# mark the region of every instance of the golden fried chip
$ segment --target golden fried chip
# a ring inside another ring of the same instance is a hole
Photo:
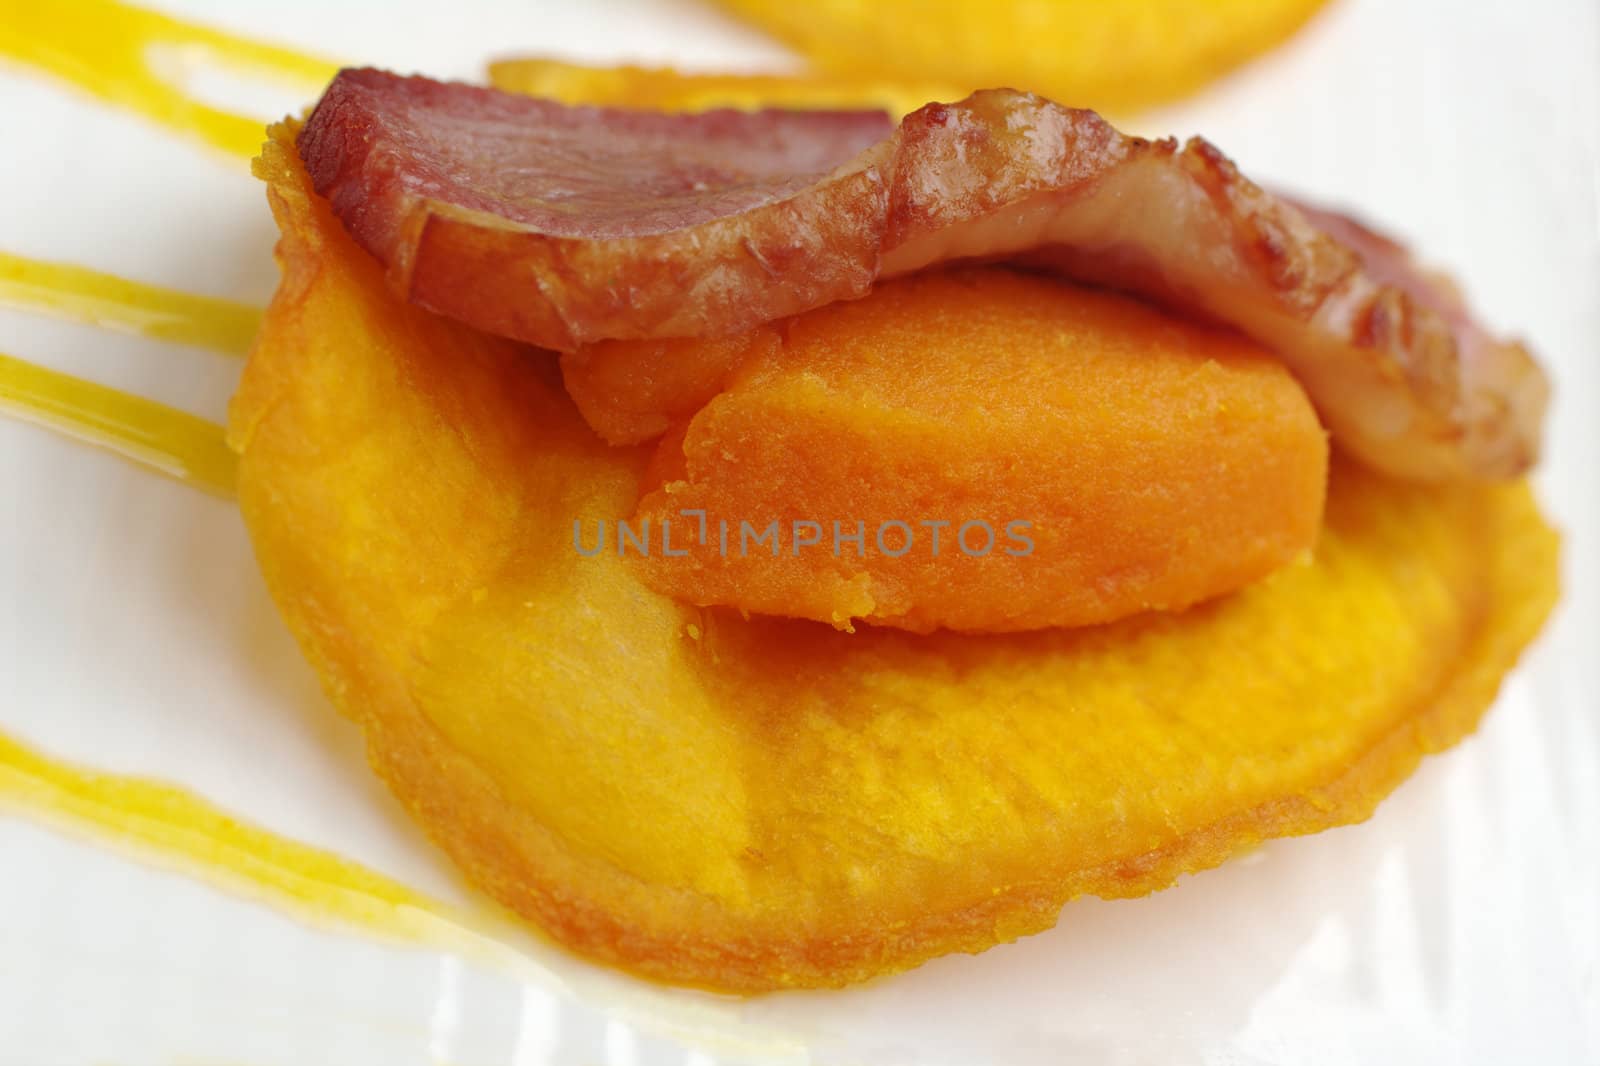
[[[794,47],[825,71],[850,77],[936,79],[958,83],[965,90],[1003,86],[1040,93],[1068,106],[1126,110],[1178,98],[1285,39],[1319,8],[1324,0],[1138,0],[1112,3],[1101,0],[926,0],[917,4],[830,0],[799,4],[778,0],[716,0]]]
[[[630,514],[646,454],[601,443],[564,397],[551,359],[401,304],[308,187],[284,129],[258,168],[271,183],[284,276],[231,411],[241,504],[271,591],[337,705],[365,728],[373,764],[431,836],[480,886],[579,952],[658,978],[726,989],[837,985],[1045,929],[1072,896],[1147,894],[1267,838],[1360,820],[1419,760],[1469,732],[1555,597],[1557,544],[1523,484],[1417,488],[1337,465],[1316,557],[1207,607],[1098,628],[1000,636],[835,631],[824,625],[692,610],[644,588],[625,559],[576,553],[571,527]]]
[[[955,101],[970,91],[950,82],[935,80],[900,80],[821,74],[785,75],[700,73],[632,66],[590,67],[542,58],[497,60],[488,67],[489,82],[496,88],[576,105],[593,105],[675,112],[696,112],[719,108],[750,110],[777,108],[812,110],[882,109],[899,118],[931,101]]]

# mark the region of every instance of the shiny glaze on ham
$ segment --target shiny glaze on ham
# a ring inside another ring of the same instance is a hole
[[[1527,350],[1483,332],[1448,281],[1422,271],[1398,245],[1341,216],[1300,207],[1253,184],[1204,139],[1151,141],[1122,135],[1097,115],[1010,90],[984,90],[956,104],[929,104],[894,129],[878,113],[714,112],[686,116],[564,106],[486,90],[364,70],[342,72],[304,128],[298,144],[314,183],[359,242],[386,264],[392,284],[409,299],[483,329],[567,352],[598,340],[726,334],[867,292],[875,280],[961,259],[1009,259],[1142,295],[1183,312],[1231,324],[1273,348],[1304,385],[1337,443],[1376,468],[1418,481],[1518,475],[1537,459],[1547,385]]]

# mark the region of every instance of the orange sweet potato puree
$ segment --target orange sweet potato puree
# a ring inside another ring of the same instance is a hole
[[[748,332],[729,337],[651,340],[603,341],[560,356],[565,388],[591,427],[611,445],[629,445],[652,440],[688,419],[725,388],[734,371],[753,358],[778,354],[783,339],[776,325],[764,325]]]
[[[604,344],[563,360],[565,381],[592,423],[612,442],[641,440],[678,423],[659,445],[628,545],[647,584],[687,603],[822,620],[847,629],[858,619],[913,630],[1003,631],[1103,623],[1143,611],[1180,609],[1241,587],[1308,553],[1318,535],[1327,478],[1328,444],[1305,394],[1277,360],[1241,336],[1178,320],[1133,300],[995,266],[920,275],[884,284],[863,300],[830,306],[735,339]]]

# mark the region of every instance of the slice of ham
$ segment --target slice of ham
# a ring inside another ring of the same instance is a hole
[[[408,299],[486,330],[566,352],[599,340],[722,335],[867,292],[874,281],[960,259],[1015,259],[1155,299],[1181,311],[1231,324],[1268,345],[1296,373],[1340,446],[1382,471],[1419,480],[1515,476],[1537,459],[1547,386],[1525,348],[1492,338],[1476,324],[1449,282],[1421,271],[1400,246],[1341,216],[1302,208],[1251,183],[1211,144],[1125,137],[1095,114],[1006,89],[980,92],[957,104],[929,104],[897,127],[877,112],[717,112],[671,115],[561,105],[463,85],[356,70],[337,77],[301,133],[299,147],[314,184],[358,241],[386,265],[391,284]]]
[[[414,301],[485,330],[561,350],[606,337],[691,336],[779,318],[867,291],[878,272],[878,241],[860,237],[882,227],[882,177],[864,168],[830,173],[893,134],[893,123],[884,112],[715,111],[690,116],[574,106],[480,88],[366,69],[340,72],[298,137],[299,149],[313,182],[357,241],[385,264],[393,287]]]

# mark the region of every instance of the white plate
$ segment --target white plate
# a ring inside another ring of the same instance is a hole
[[[1600,631],[1600,437],[1600,224],[1596,210],[1599,38],[1593,0],[1492,5],[1433,0],[1344,0],[1288,46],[1189,105],[1140,120],[1144,132],[1204,132],[1257,177],[1362,209],[1457,271],[1491,322],[1525,332],[1554,370],[1558,397],[1541,494],[1566,533],[1567,601],[1477,737],[1427,764],[1364,825],[1284,842],[1143,901],[1072,903],[1054,932],[842,993],[788,994],[742,1001],[656,988],[588,966],[527,938],[527,963],[509,967],[305,926],[267,908],[16,819],[0,819],[0,1062],[23,1064],[533,1064],[1218,1062],[1593,1062],[1600,1058],[1596,964],[1600,924],[1600,737],[1595,637]],[[352,729],[327,707],[267,600],[234,508],[28,425],[0,420],[0,728],[64,759],[180,781],[224,808],[291,837],[330,848],[448,900],[468,892],[368,774]],[[19,70],[0,69],[0,248],[261,303],[275,282],[263,193],[238,165]],[[741,65],[784,61],[778,49],[686,0],[491,3],[165,0],[184,14],[338,55],[441,75],[476,76],[483,56],[516,51]],[[239,367],[228,359],[2,311],[0,349],[220,418]],[[296,102],[218,83],[217,94],[285,110]]]

